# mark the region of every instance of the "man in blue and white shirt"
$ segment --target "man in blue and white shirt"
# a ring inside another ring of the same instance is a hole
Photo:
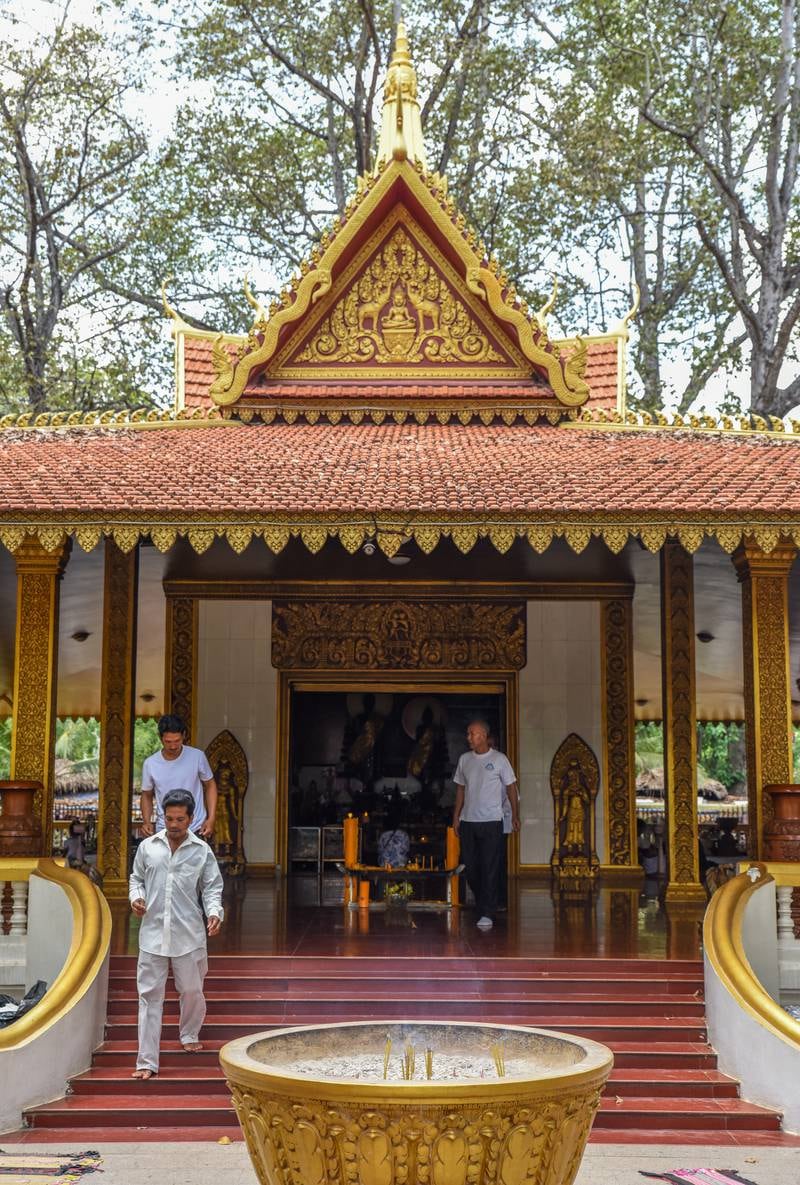
[[[498,903],[497,898],[504,839],[503,818],[503,803],[506,796],[511,812],[511,829],[519,831],[519,800],[515,774],[507,757],[489,745],[490,729],[484,721],[474,719],[467,728],[469,751],[460,757],[454,776],[456,787],[453,826],[460,839],[462,863],[479,912],[478,928],[490,930]]]
[[[180,1000],[179,1037],[187,1053],[202,1050],[199,1035],[206,1011],[203,983],[207,970],[207,936],[218,934],[223,917],[222,899],[223,881],[216,859],[209,845],[190,830],[195,803],[192,793],[182,789],[171,790],[163,800],[165,828],[142,842],[137,851],[128,889],[132,912],[141,919],[137,972],[139,1049],[134,1077],[145,1081],[157,1075],[165,987],[170,963]]]

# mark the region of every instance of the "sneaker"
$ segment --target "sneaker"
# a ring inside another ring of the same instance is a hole
[[[493,924],[492,919],[486,916],[484,916],[479,919],[477,923],[477,927],[486,930],[492,928]]]

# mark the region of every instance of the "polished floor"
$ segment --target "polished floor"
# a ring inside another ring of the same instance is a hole
[[[656,881],[632,887],[606,885],[584,900],[555,899],[548,883],[522,878],[511,879],[507,912],[499,914],[491,931],[476,928],[477,915],[469,908],[437,911],[405,910],[345,910],[341,904],[314,904],[320,897],[326,901],[326,887],[315,880],[254,879],[231,883],[225,891],[226,917],[221,934],[209,944],[210,953],[346,957],[464,957],[693,959],[699,956],[703,909],[670,910],[661,902]],[[112,903],[114,917],[113,954],[136,953],[138,924],[125,902]]]

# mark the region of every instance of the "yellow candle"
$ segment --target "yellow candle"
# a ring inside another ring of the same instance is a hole
[[[359,884],[359,894],[358,899],[359,907],[369,907],[370,897],[370,884],[368,880],[361,880]]]
[[[358,845],[359,823],[358,819],[349,814],[343,821],[343,839],[344,863],[346,868],[354,868],[358,861]],[[344,904],[346,906],[355,899],[355,891],[354,878],[346,875],[345,882]]]
[[[343,822],[344,863],[346,867],[351,868],[356,866],[358,858],[358,846],[359,820],[349,813]]]
[[[459,838],[452,827],[448,827],[446,834],[446,867],[451,869],[456,867],[459,861],[460,849]],[[450,878],[450,900],[452,905],[457,905],[459,896],[459,879],[457,875]]]

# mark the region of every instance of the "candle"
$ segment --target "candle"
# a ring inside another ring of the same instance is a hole
[[[344,863],[346,868],[354,868],[358,861],[358,842],[359,824],[358,819],[349,814],[343,821],[343,839]],[[354,900],[355,892],[352,876],[346,876],[345,881],[344,904],[348,905]]]
[[[359,821],[349,813],[343,822],[344,863],[346,867],[351,868],[356,866],[358,859],[358,849]]]
[[[460,849],[459,839],[452,827],[448,827],[446,834],[446,866],[449,870],[458,866]],[[458,905],[459,893],[459,879],[457,875],[450,878],[450,901],[451,905]]]
[[[359,887],[358,901],[359,907],[368,908],[370,901],[370,884],[368,880],[360,880]]]

